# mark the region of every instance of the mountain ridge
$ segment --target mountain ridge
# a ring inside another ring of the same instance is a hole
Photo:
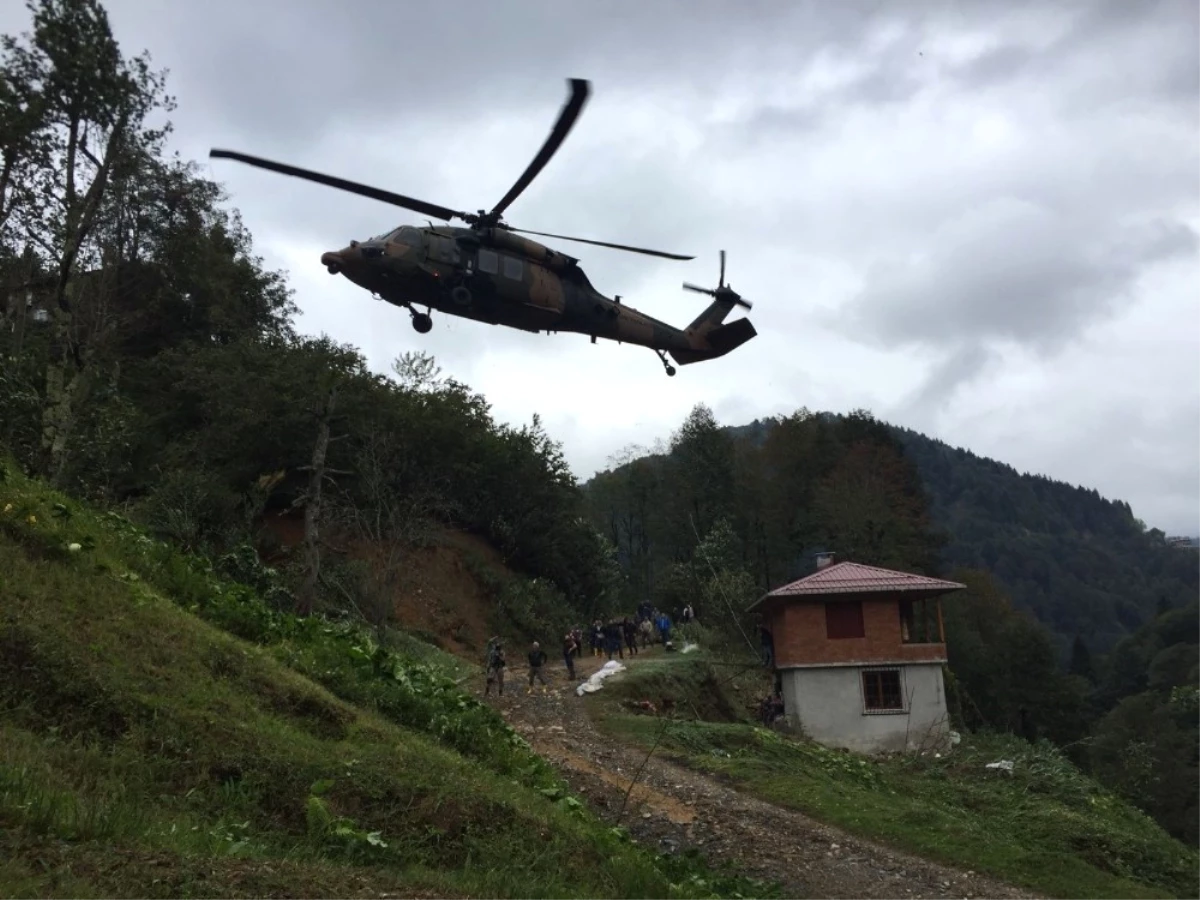
[[[1029,611],[1052,631],[1059,652],[1065,657],[1076,637],[1102,653],[1153,617],[1160,608],[1184,606],[1200,589],[1193,555],[1167,543],[1166,534],[1136,518],[1128,501],[1104,498],[1097,489],[1020,471],[1013,466],[901,426],[880,422],[914,463],[929,501],[932,523],[947,539],[938,557],[945,572],[961,567],[984,569],[994,574],[1018,608]],[[760,448],[780,419],[763,417],[741,425],[722,425],[719,429],[736,441]],[[825,411],[811,414],[830,423],[846,417],[841,414]],[[585,489],[604,473],[598,473],[584,483]],[[642,458],[661,456],[652,452]]]

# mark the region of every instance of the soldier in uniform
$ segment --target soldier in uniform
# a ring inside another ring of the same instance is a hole
[[[497,684],[499,695],[503,696],[504,682],[504,673],[506,662],[502,645],[498,638],[494,638],[489,642],[486,665],[486,674],[487,680],[484,695],[489,697],[493,683]]]

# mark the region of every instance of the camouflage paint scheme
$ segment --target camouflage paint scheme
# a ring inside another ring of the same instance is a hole
[[[717,298],[685,329],[678,329],[601,294],[591,285],[576,259],[506,230],[491,228],[475,229],[446,226],[402,226],[389,233],[322,256],[322,263],[334,274],[340,274],[389,303],[411,309],[418,305],[459,317],[536,332],[572,332],[665,351],[680,365],[719,358],[757,335],[747,318],[723,325],[735,303]]]
[[[503,214],[556,153],[582,111],[590,92],[589,81],[568,78],[569,95],[545,143],[506,194],[490,211],[466,212],[337,177],[228,150],[210,149],[210,158],[226,158],[353,193],[448,222],[459,218],[471,227],[399,227],[385,235],[322,255],[322,262],[332,274],[342,274],[355,284],[393,304],[407,308],[418,333],[428,332],[433,325],[429,312],[417,312],[416,306],[478,321],[536,332],[573,332],[648,347],[657,352],[668,375],[676,374],[665,354],[681,365],[720,357],[757,335],[753,325],[745,318],[724,325],[724,320],[735,305],[752,306],[724,283],[725,253],[721,251],[720,280],[715,290],[684,283],[684,289],[710,295],[714,300],[685,330],[675,328],[600,294],[590,283],[575,259],[517,234],[521,232],[672,259],[687,260],[693,257],[627,245],[516,228],[502,222]]]

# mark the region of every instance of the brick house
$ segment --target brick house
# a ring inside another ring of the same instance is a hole
[[[913,749],[942,743],[949,731],[942,670],[946,657],[940,596],[966,587],[958,583],[844,561],[836,563],[829,554],[819,558],[817,572],[769,592],[749,607],[763,615],[764,642],[770,641],[771,659],[783,697],[786,715],[818,743],[867,753]]]

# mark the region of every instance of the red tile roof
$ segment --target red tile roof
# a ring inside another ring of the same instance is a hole
[[[902,591],[918,591],[930,594],[940,594],[966,587],[959,583],[845,561],[830,565],[810,575],[771,591],[762,598],[811,597],[832,594],[888,593]]]

